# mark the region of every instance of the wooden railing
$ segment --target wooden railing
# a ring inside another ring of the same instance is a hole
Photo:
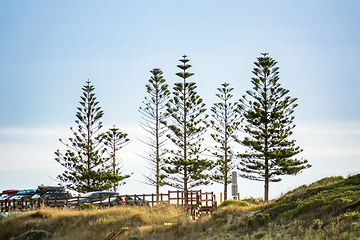
[[[35,199],[29,198],[4,200],[0,200],[0,212],[17,211],[26,211],[39,208],[42,206],[57,207],[69,207],[67,208],[77,207],[83,204],[82,199],[99,207],[122,205],[141,205],[154,206],[163,202],[167,202],[170,204],[182,205],[191,209],[193,209],[201,207],[215,209],[217,205],[213,192],[208,192],[202,193],[201,190],[192,190],[188,192],[188,196],[186,199],[184,191],[168,191],[168,193],[154,194],[145,194],[123,195],[100,197],[58,197],[36,198]]]

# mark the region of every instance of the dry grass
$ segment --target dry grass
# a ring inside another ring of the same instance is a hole
[[[71,210],[67,209],[61,210],[48,208],[44,208],[36,211],[10,216],[6,220],[0,221],[0,239],[16,239],[23,234],[32,230],[45,230],[51,234],[51,239],[102,239],[110,232],[115,229],[124,227],[128,228],[132,231],[137,231],[137,229],[146,229],[146,226],[155,226],[159,225],[163,226],[167,221],[176,224],[188,221],[186,217],[183,209],[175,206],[169,206],[165,204],[154,208],[146,207],[129,207],[123,206],[100,210]]]
[[[60,210],[47,208],[10,217],[0,221],[0,239],[13,240],[21,239],[22,234],[29,233],[51,235],[49,239],[74,239],[78,240],[87,239],[102,239],[112,230],[122,228],[129,228],[120,239],[174,240],[203,239],[241,239],[245,240],[260,239],[360,239],[360,175],[355,175],[343,180],[339,177],[324,178],[308,186],[301,186],[268,204],[254,200],[251,206],[242,206],[238,204],[232,204],[218,209],[212,216],[207,216],[195,222],[187,217],[183,208],[165,204],[152,208],[148,207],[134,207],[124,206],[100,210]]]

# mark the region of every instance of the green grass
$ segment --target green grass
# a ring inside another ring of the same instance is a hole
[[[117,228],[129,228],[120,239],[242,239],[246,240],[261,239],[360,239],[360,174],[348,178],[338,177],[332,177],[324,178],[307,186],[303,185],[289,192],[268,204],[251,198],[246,201],[227,201],[211,216],[207,216],[195,222],[186,217],[185,210],[180,207],[164,204],[154,208],[144,207],[117,207],[105,209],[68,210],[44,209],[18,215],[12,215],[5,219],[0,221],[0,239],[100,239],[104,238],[109,232]]]

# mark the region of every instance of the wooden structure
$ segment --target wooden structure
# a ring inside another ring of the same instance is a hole
[[[121,229],[116,229],[110,232],[103,240],[114,240],[118,237],[123,233],[128,230],[130,229],[128,228],[119,228]]]
[[[19,212],[37,209],[43,206],[56,207],[67,207],[69,208],[78,207],[84,203],[81,203],[81,199],[85,199],[90,203],[98,207],[129,205],[141,205],[154,206],[163,202],[171,204],[181,205],[185,207],[190,215],[195,219],[201,216],[201,214],[207,213],[211,213],[218,207],[213,192],[201,192],[201,190],[192,190],[188,192],[187,200],[184,191],[168,191],[168,193],[154,194],[144,194],[124,195],[101,197],[58,197],[36,198],[0,200],[0,212],[18,211]]]

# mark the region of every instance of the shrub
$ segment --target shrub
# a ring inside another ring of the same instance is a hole
[[[92,209],[96,209],[98,208],[93,205],[94,204],[89,203],[85,203],[81,205],[78,207],[82,210]]]
[[[266,234],[268,232],[262,231],[260,231],[256,233],[252,236],[256,239],[260,239],[263,238]]]
[[[358,201],[355,201],[351,203],[346,206],[347,209],[354,209],[359,207],[360,205],[360,200],[356,200]]]
[[[313,183],[308,186],[310,188],[318,187],[319,186],[323,186],[336,183],[341,181],[345,179],[344,178],[343,176],[333,176],[329,177],[326,177],[319,180]]]
[[[238,200],[225,200],[220,206],[220,207],[229,206],[227,205],[243,206],[249,206],[249,205],[246,201]]]
[[[49,238],[51,235],[47,231],[43,230],[31,230],[21,235],[20,238],[22,240],[40,240],[45,238]]]
[[[270,216],[269,214],[265,214],[259,213],[257,214],[253,217],[249,218],[248,223],[250,227],[257,227],[265,225],[270,220]]]
[[[218,218],[214,219],[211,223],[211,225],[220,226],[224,224],[225,224],[225,220],[222,218]]]

